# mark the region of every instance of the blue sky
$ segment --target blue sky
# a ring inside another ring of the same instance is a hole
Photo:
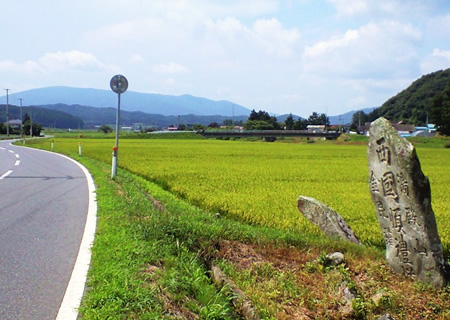
[[[129,79],[129,90],[174,95],[190,94],[216,100],[229,100],[247,107],[279,114],[290,112],[305,117],[314,111],[337,115],[352,110],[378,106],[425,74],[450,67],[450,0],[285,0],[210,1],[204,0],[77,0],[2,1],[0,13],[1,28],[0,83],[14,93],[29,89],[50,86],[64,86],[109,89],[109,79],[116,74],[123,74]],[[25,106],[34,101],[24,101]],[[126,95],[121,102],[126,104]]]

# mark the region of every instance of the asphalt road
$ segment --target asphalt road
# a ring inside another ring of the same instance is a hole
[[[66,159],[57,155],[32,149],[12,146],[3,140],[0,144],[0,319],[55,319],[57,314],[73,269],[82,237],[88,210],[88,188],[85,175],[77,165]]]

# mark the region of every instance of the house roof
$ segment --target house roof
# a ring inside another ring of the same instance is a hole
[[[414,132],[416,129],[414,125],[412,124],[394,123],[391,122],[391,124],[397,131],[408,132]],[[363,125],[365,126],[360,126],[359,129],[361,131],[365,131],[365,132],[369,131],[371,122],[367,122]]]

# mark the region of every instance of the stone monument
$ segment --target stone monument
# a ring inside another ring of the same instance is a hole
[[[415,149],[412,144],[400,136],[387,120],[382,117],[371,123],[368,149],[369,167],[369,187],[386,245],[386,258],[388,263],[393,270],[439,288],[445,286],[449,280],[449,270],[443,256],[442,246],[438,233],[434,213],[431,206],[431,191],[428,178],[423,174]]]
[[[338,213],[323,203],[313,198],[302,196],[300,195],[297,206],[299,211],[310,221],[316,225],[327,235],[333,237],[338,237],[352,242],[361,245],[361,243],[350,227]]]

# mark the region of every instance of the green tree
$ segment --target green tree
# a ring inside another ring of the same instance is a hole
[[[109,126],[107,125],[101,125],[103,126],[99,127],[98,131],[105,133],[105,134],[110,133],[114,130]]]
[[[245,123],[244,124],[244,129],[249,130],[273,130],[278,129],[273,125],[275,124],[268,121],[254,120],[250,120]]]
[[[354,113],[352,117],[352,123],[351,121],[352,127],[358,128],[358,126],[363,125],[368,121],[368,115],[363,111],[358,111]]]
[[[449,136],[450,134],[450,81],[449,81],[443,92],[435,97],[432,104],[430,108],[430,120],[436,124],[438,130],[441,134]]]
[[[293,118],[292,114],[291,112],[287,118],[286,118],[285,122],[285,126],[287,130],[293,130],[294,128],[294,126],[295,122]]]
[[[367,122],[372,122],[379,118],[380,116],[380,108],[377,108],[373,110],[368,114],[367,118]]]
[[[308,124],[313,125],[324,125],[328,126],[330,125],[328,117],[325,115],[327,114],[314,112],[309,116],[308,120]]]
[[[27,112],[24,117],[23,128],[24,134],[26,135],[30,133],[30,129],[31,121],[30,117]],[[42,129],[42,126],[34,121],[33,120],[32,129],[32,133],[31,131],[32,136],[39,136]]]
[[[257,112],[253,109],[248,119],[248,120],[255,121],[253,120],[266,121],[270,121],[271,119],[271,117],[268,112],[261,110],[260,110]]]
[[[204,128],[206,127],[201,124],[195,124],[194,123],[193,128],[195,131],[200,131],[206,129]]]
[[[303,119],[299,118],[295,123],[293,129],[296,130],[305,130],[307,129],[308,121],[305,119]]]
[[[226,126],[232,126],[233,124],[233,120],[231,119],[226,119],[223,121],[223,125]]]
[[[248,130],[277,130],[281,129],[281,125],[277,122],[277,118],[273,116],[270,116],[268,112],[261,110],[260,109],[257,113],[253,108],[247,122],[244,124],[244,128]]]

